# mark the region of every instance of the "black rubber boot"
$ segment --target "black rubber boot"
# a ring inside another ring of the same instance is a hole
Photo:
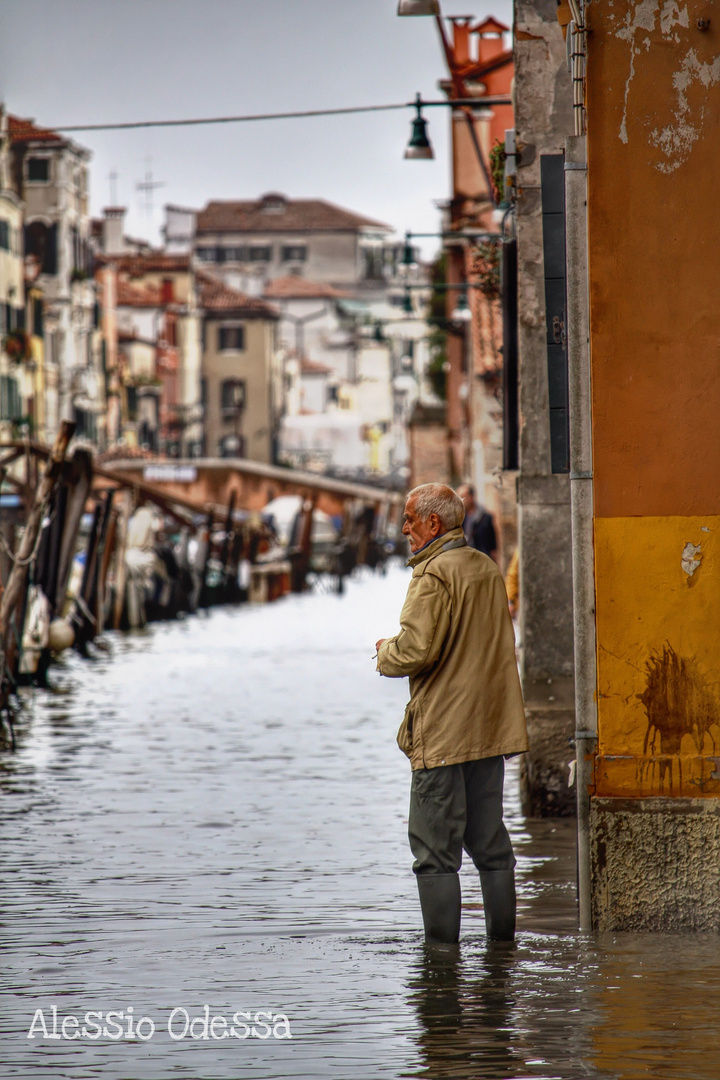
[[[483,899],[487,939],[497,941],[513,941],[515,936],[516,910],[516,895],[513,869],[505,870],[479,872]]]
[[[426,941],[430,943],[457,943],[459,939],[461,912],[461,891],[458,873],[416,875]]]

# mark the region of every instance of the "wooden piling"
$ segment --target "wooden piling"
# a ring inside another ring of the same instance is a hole
[[[6,587],[0,601],[0,698],[2,705],[7,705],[8,677],[13,675],[22,627],[12,627],[13,618],[24,603],[27,586],[28,568],[36,554],[36,546],[50,499],[59,479],[68,445],[75,431],[76,424],[69,421],[63,421],[53,448],[45,466],[41,480],[36,489],[32,506],[28,515],[23,536],[17,551],[13,556],[13,564]]]

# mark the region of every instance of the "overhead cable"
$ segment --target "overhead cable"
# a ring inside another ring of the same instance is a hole
[[[400,110],[416,108],[418,104],[424,107],[444,106],[449,107],[469,106],[481,109],[497,105],[510,105],[512,100],[508,97],[481,98],[436,100],[432,101],[418,100],[408,102],[312,110],[237,115],[231,116],[134,121],[109,123],[57,125],[44,129],[60,133],[88,131],[103,131],[166,127],[180,127],[289,119],[295,119]]]

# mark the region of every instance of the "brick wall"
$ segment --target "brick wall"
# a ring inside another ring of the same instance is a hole
[[[450,483],[450,465],[448,432],[445,420],[445,406],[421,406],[417,405],[409,423],[410,469],[409,488],[431,482]]]

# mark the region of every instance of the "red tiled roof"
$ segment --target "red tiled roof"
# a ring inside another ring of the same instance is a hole
[[[221,280],[203,270],[197,270],[196,275],[200,306],[210,311],[217,312],[236,312],[248,316],[262,317],[273,320],[279,318],[276,310],[259,297],[252,297],[229,287]]]
[[[154,347],[156,343],[139,335],[136,331],[118,330],[118,343],[123,344],[129,344],[136,343],[143,344]]]
[[[190,256],[186,254],[168,254],[161,252],[150,252],[146,254],[137,254],[113,256],[101,254],[97,256],[99,262],[111,262],[117,267],[118,271],[132,277],[139,277],[146,273],[157,272],[189,272],[190,266]]]
[[[131,284],[124,280],[119,280],[117,286],[117,306],[144,307],[162,307],[161,288],[157,285],[151,285],[139,286]]]
[[[321,375],[330,374],[334,371],[332,368],[319,362],[303,357],[301,363],[301,375]]]
[[[510,27],[500,22],[493,16],[489,16],[472,28],[474,33],[504,33],[509,32]]]
[[[62,137],[57,132],[37,127],[32,120],[21,118],[8,114],[8,131],[11,143],[18,143],[34,141],[63,142]]]
[[[211,201],[197,215],[196,233],[213,232],[259,233],[305,231],[356,231],[368,227],[392,232],[390,226],[347,210],[321,199],[289,199],[273,195],[250,201]]]
[[[338,299],[351,297],[351,293],[339,290],[328,284],[324,283],[313,282],[295,275],[278,278],[268,282],[265,287],[264,296],[271,299],[292,298],[319,298]]]

